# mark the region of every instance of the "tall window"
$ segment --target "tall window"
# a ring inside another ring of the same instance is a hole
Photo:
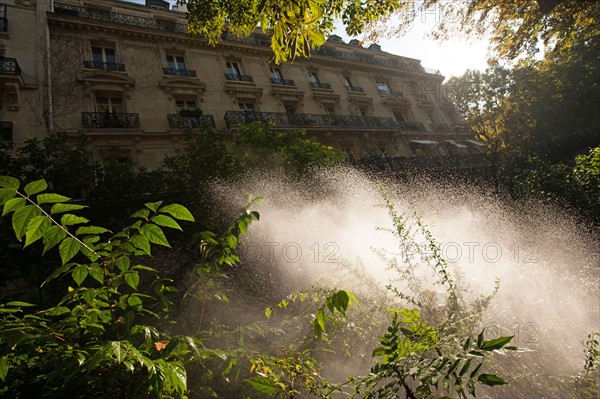
[[[280,68],[274,67],[270,67],[271,78],[275,80],[279,80],[279,81],[283,80],[283,76],[281,72]]]
[[[391,90],[387,82],[381,81],[376,81],[376,84],[378,89],[381,94],[387,95],[391,94]]]
[[[348,76],[344,76],[343,78],[344,84],[346,88],[347,89],[352,90],[353,86],[353,85],[349,77]]]
[[[196,101],[192,99],[176,99],[176,103],[177,113],[181,114],[187,112],[197,112],[198,110],[196,105]]]
[[[4,4],[0,4],[0,32],[7,32],[8,28],[7,20],[6,5]]]
[[[318,86],[320,82],[318,76],[316,72],[309,72],[309,80],[312,86]]]
[[[118,96],[114,96],[96,95],[96,112],[119,113],[124,113],[125,109],[124,105],[123,98]]]
[[[250,123],[256,121],[260,120],[259,119],[258,115],[254,112],[255,108],[253,103],[251,102],[239,102],[238,105],[241,112],[240,120],[245,123]]]
[[[115,48],[103,47],[97,47],[93,46],[92,49],[92,61],[96,64],[100,65],[105,64],[113,65],[117,63]]]
[[[238,78],[242,75],[241,74],[239,66],[237,62],[229,61],[227,63],[226,61],[227,74],[232,77],[234,78]]]
[[[184,58],[183,56],[167,55],[166,57],[168,69],[174,71],[186,71],[186,67],[185,63]]]
[[[393,110],[393,114],[397,122],[402,122],[406,120],[403,115],[401,111],[397,110]]]
[[[254,110],[254,104],[250,102],[240,102],[238,103],[239,109],[240,111],[245,112],[253,112]]]
[[[282,105],[284,105],[285,112],[289,115],[290,114],[295,114],[297,111],[297,104],[292,102],[286,102]]]

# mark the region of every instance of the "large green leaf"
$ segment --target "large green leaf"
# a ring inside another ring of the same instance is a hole
[[[66,202],[70,200],[70,198],[59,194],[51,193],[45,193],[37,195],[37,200],[38,204],[49,203],[57,203]]]
[[[66,226],[78,224],[84,224],[88,222],[89,222],[89,220],[85,218],[71,214],[66,214],[61,217],[61,225]]]
[[[28,184],[24,187],[24,190],[27,195],[30,196],[37,194],[47,189],[48,185],[44,179],[40,179],[40,180],[35,181]]]
[[[81,226],[83,227],[79,227],[76,231],[76,235],[95,234],[103,234],[101,233],[109,232],[109,230],[105,228],[96,226]]]
[[[33,217],[28,224],[26,234],[26,238],[24,246],[25,247],[42,238],[47,231],[52,225],[52,223],[48,217],[44,215]]]
[[[74,257],[79,251],[81,247],[80,243],[72,237],[69,237],[62,241],[59,247],[59,251],[63,264],[64,264]]]
[[[177,204],[171,204],[163,207],[159,209],[159,213],[167,213],[177,219],[187,221],[194,221],[194,218],[187,208],[181,205]]]
[[[43,237],[43,241],[44,245],[43,254],[44,254],[49,250],[60,243],[64,239],[65,239],[67,235],[65,231],[59,226],[54,225],[49,228],[46,232]]]
[[[8,360],[4,357],[3,357],[1,358],[0,359],[0,380],[5,381],[7,374],[8,374],[9,366]]]
[[[17,192],[14,190],[6,188],[0,188],[0,205],[3,205],[8,201],[12,199],[16,196]]]
[[[12,218],[12,222],[13,228],[15,232],[16,237],[20,240],[25,234],[27,230],[27,226],[30,220],[35,217],[40,215],[41,211],[36,207],[32,205],[26,205],[16,210]]]
[[[179,224],[172,218],[166,215],[158,214],[153,217],[152,217],[151,221],[161,226],[182,230]]]
[[[20,184],[19,180],[13,177],[7,176],[0,176],[0,186],[4,188],[10,189],[14,191],[15,191],[19,188]]]
[[[25,199],[21,197],[16,197],[18,198],[13,198],[7,201],[4,205],[2,216],[4,216],[9,213],[15,211],[26,204],[26,200]]]
[[[269,394],[273,394],[279,392],[279,389],[275,382],[266,377],[262,376],[257,376],[259,377],[254,377],[246,380],[254,389],[262,393]]]
[[[71,275],[73,279],[78,286],[82,285],[81,284],[85,279],[88,275],[88,269],[87,265],[79,265],[75,267],[71,273]]]
[[[508,383],[503,379],[502,378],[495,375],[489,374],[480,374],[478,378],[479,383],[490,386],[503,385]]]
[[[170,247],[170,245],[167,240],[161,228],[153,224],[149,223],[140,228],[140,233],[150,242],[163,246]]]
[[[508,336],[504,337],[500,337],[496,339],[488,341],[486,341],[482,344],[480,348],[481,350],[490,351],[500,349],[511,341],[514,336]]]
[[[139,283],[139,276],[138,272],[129,270],[131,271],[124,272],[124,278],[127,284],[134,289],[137,289],[137,287]]]
[[[135,235],[130,238],[130,243],[135,247],[141,250],[146,253],[146,254],[151,255],[150,248],[150,244],[148,240],[148,239],[141,235]]]
[[[57,203],[52,206],[50,214],[56,214],[86,208],[86,206],[75,204],[69,204]]]

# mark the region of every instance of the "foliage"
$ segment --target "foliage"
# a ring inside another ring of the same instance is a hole
[[[587,40],[598,33],[597,21],[600,14],[600,4],[575,0],[506,0],[502,1],[478,0],[451,3],[441,0],[412,0],[406,1],[390,0],[366,0],[361,2],[337,0],[264,0],[228,1],[180,0],[179,2],[187,5],[190,32],[206,36],[211,44],[215,44],[221,39],[226,27],[236,36],[246,36],[258,28],[271,36],[271,45],[276,63],[310,55],[311,49],[320,46],[334,29],[333,21],[340,19],[351,37],[365,33],[367,40],[374,42],[385,32],[391,36],[397,36],[409,30],[412,24],[425,18],[436,18],[436,29],[433,33],[433,38],[447,38],[458,32],[479,36],[490,33],[499,55],[512,59],[522,54],[535,54],[541,41],[545,48],[560,51]]]
[[[115,234],[102,227],[89,225],[88,220],[71,212],[81,210],[84,206],[72,203],[68,197],[48,192],[45,180],[33,181],[20,190],[20,181],[3,175],[0,179],[0,193],[4,216],[12,214],[12,224],[16,237],[25,247],[42,244],[44,253],[57,246],[62,262],[43,284],[48,284],[59,278],[68,278],[72,280],[65,295],[55,306],[35,311],[29,310],[36,305],[23,302],[11,302],[1,305],[2,323],[0,327],[1,379],[0,392],[15,398],[42,397],[184,397],[187,383],[184,363],[200,353],[197,340],[190,337],[171,336],[143,322],[150,316],[167,322],[171,304],[168,295],[173,289],[171,282],[160,277],[154,269],[137,263],[138,257],[151,254],[151,244],[170,247],[161,227],[181,230],[177,220],[194,221],[192,215],[183,207],[176,204],[148,203],[132,216],[138,220],[132,225]],[[140,281],[144,281],[144,288],[152,288],[150,292],[141,291]]]

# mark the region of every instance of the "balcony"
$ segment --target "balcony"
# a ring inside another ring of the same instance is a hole
[[[120,113],[98,112],[82,112],[82,124],[84,128],[93,129],[140,129],[139,117],[137,113]]]
[[[253,80],[252,76],[247,75],[231,74],[225,74],[225,79],[231,81],[251,82],[253,82]]]
[[[399,122],[392,118],[386,117],[364,117],[356,115],[309,114],[293,114],[266,112],[244,111],[228,111],[225,115],[225,120],[227,127],[231,127],[241,124],[248,124],[254,122],[271,123],[277,126],[300,127],[314,127],[312,128],[332,127],[374,129],[388,129],[406,131],[414,131],[425,132],[425,126],[420,122]]]
[[[5,17],[0,17],[0,32],[6,33],[7,31],[8,33],[8,19]]]
[[[54,14],[88,19],[132,26],[136,27],[178,33],[187,33],[187,25],[174,22],[126,14],[115,13],[110,11],[88,7],[82,7],[58,2],[54,4]]]
[[[170,129],[196,129],[210,127],[215,128],[214,120],[212,115],[192,114],[168,114],[167,117]]]
[[[3,142],[12,142],[13,140],[13,126],[12,122],[4,121],[0,121],[0,141]]]
[[[290,86],[295,86],[295,82],[293,80],[280,78],[271,78],[271,83],[275,85]]]
[[[172,76],[193,77],[197,77],[197,74],[195,70],[178,69],[174,68],[163,68],[163,74],[166,75]]]
[[[21,72],[20,68],[16,59],[12,58],[0,57],[0,75],[19,75]]]
[[[84,61],[84,68],[89,69],[102,70],[115,71],[124,72],[125,68],[124,64],[116,63],[105,62],[93,61]]]
[[[312,89],[331,90],[333,90],[332,85],[328,83],[314,82],[310,82],[310,85]]]
[[[365,93],[363,88],[362,87],[354,86],[346,86],[346,89],[348,93],[358,93],[363,94]]]

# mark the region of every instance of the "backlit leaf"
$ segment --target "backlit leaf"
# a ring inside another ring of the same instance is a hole
[[[163,246],[170,247],[170,246],[162,230],[157,226],[153,224],[146,224],[140,229],[140,233],[150,242]]]
[[[280,390],[275,383],[268,378],[263,376],[257,376],[259,377],[254,377],[246,380],[253,388],[259,392],[266,394],[272,394],[276,393]]]
[[[89,222],[89,220],[85,218],[71,214],[66,214],[61,217],[61,225],[66,226],[78,224],[83,224]]]
[[[15,211],[26,204],[26,200],[25,199],[21,197],[16,197],[18,198],[13,198],[7,201],[4,205],[2,216],[4,216],[9,213]]]
[[[47,189],[47,184],[45,180],[44,179],[40,179],[40,180],[35,181],[28,184],[24,187],[24,190],[27,195],[30,196],[37,194]]]
[[[79,243],[74,238],[70,237],[62,241],[59,247],[59,251],[63,264],[64,264],[74,257],[79,251],[81,247]]]
[[[496,339],[488,341],[486,341],[482,344],[480,348],[481,350],[490,351],[500,349],[511,341],[514,336],[509,336],[505,337],[500,337]]]
[[[70,198],[59,194],[51,193],[42,193],[44,194],[39,194],[37,197],[37,202],[38,204],[49,203],[55,203],[66,202],[70,200]]]
[[[19,188],[20,184],[19,180],[15,178],[8,176],[0,176],[0,186],[4,188],[11,189],[15,191]]]
[[[36,241],[43,237],[46,232],[52,224],[49,218],[43,215],[34,217],[30,220],[27,226],[26,237],[24,248]]]
[[[179,224],[172,218],[166,215],[158,214],[151,218],[151,220],[156,224],[165,227],[173,228],[175,229],[182,230]]]
[[[49,228],[46,232],[43,237],[43,241],[44,245],[43,254],[44,254],[50,249],[59,244],[67,235],[65,231],[59,226],[54,225]]]
[[[184,206],[177,204],[171,204],[163,207],[159,209],[159,213],[167,213],[177,219],[187,221],[194,221],[192,214]]]
[[[133,271],[129,271],[124,274],[124,276],[125,280],[128,285],[134,289],[137,289],[137,287],[139,283],[139,275],[137,272]]]
[[[75,267],[71,273],[71,275],[73,279],[78,286],[82,285],[81,284],[85,279],[88,275],[88,269],[87,265],[77,265],[79,266]]]
[[[75,204],[69,204],[57,203],[52,206],[50,213],[52,214],[56,214],[86,208],[86,206]]]
[[[36,207],[32,205],[26,205],[16,210],[12,218],[12,222],[13,228],[15,232],[16,237],[20,240],[25,235],[28,223],[32,218],[41,214],[41,211]]]

